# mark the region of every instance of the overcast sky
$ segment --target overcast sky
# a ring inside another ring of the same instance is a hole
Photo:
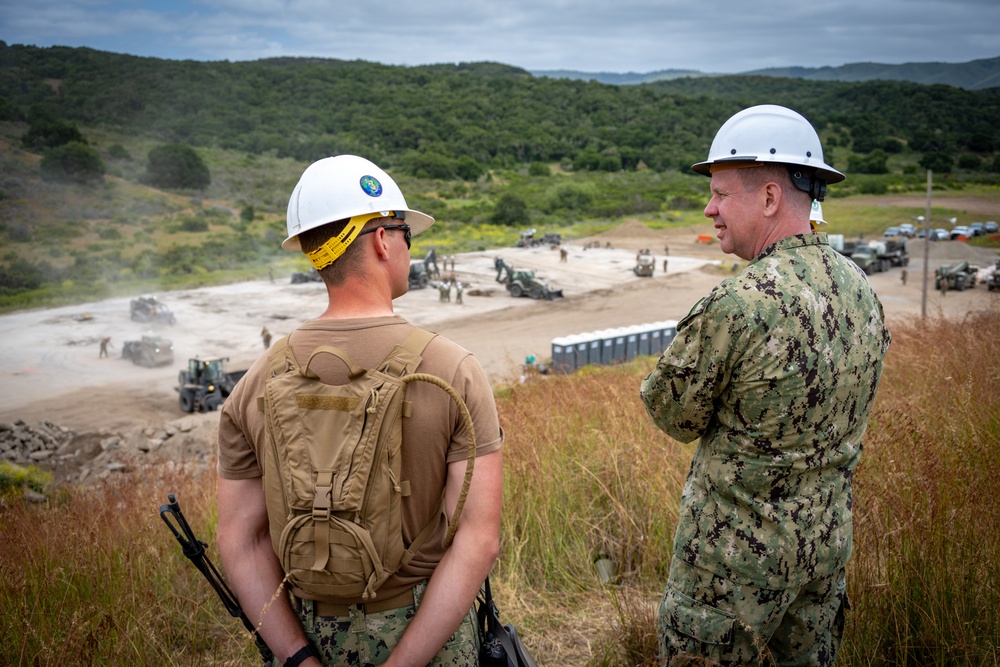
[[[105,51],[170,59],[243,61],[282,56],[311,56],[404,65],[492,61],[534,70],[570,69],[591,72],[646,72],[668,69],[687,69],[710,73],[736,73],[772,66],[837,66],[849,63],[963,62],[1000,56],[1000,0],[625,0],[415,0],[411,2],[339,0],[0,0],[0,38],[10,44],[84,46]]]

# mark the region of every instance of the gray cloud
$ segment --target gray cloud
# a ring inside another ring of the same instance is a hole
[[[613,72],[694,69],[706,72],[738,72],[765,67],[841,65],[852,62],[959,62],[1000,56],[1000,4],[993,0],[831,0],[825,3],[805,3],[800,0],[703,0],[693,3],[688,0],[514,0],[502,3],[479,0],[425,0],[421,2],[346,3],[329,0],[263,0],[247,3],[231,0],[192,0],[185,2],[118,0],[40,0],[29,3],[4,3],[0,8],[0,38],[15,44],[86,46],[102,50],[174,59],[243,60],[282,56],[305,56],[363,60],[406,65],[490,60],[531,69],[569,69]]]

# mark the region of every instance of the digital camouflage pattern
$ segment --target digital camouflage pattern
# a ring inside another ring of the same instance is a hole
[[[739,274],[721,283],[678,324],[677,335],[642,384],[641,397],[656,425],[682,443],[700,438],[683,492],[674,548],[674,556],[729,581],[775,591],[799,588],[837,574],[846,566],[852,547],[851,482],[890,339],[879,300],[861,270],[830,247],[825,233],[790,236],[768,247]]]
[[[376,613],[365,614],[360,605],[351,605],[351,615],[343,617],[323,617],[314,615],[311,601],[303,601],[301,605],[294,605],[309,642],[316,649],[325,665],[348,665],[352,667],[372,667],[384,663],[401,638],[407,626],[416,614],[426,588],[426,582],[413,587],[415,605]],[[433,667],[474,667],[478,666],[479,639],[474,608],[470,610],[454,634],[429,664]]]
[[[661,600],[658,622],[659,652],[661,663],[668,666],[717,664],[736,665],[824,666],[833,665],[842,639],[847,601],[844,571],[819,579],[799,589],[771,590],[733,582],[674,558],[671,564],[668,587]]]

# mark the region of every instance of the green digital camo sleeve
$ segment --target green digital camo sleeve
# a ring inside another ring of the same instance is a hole
[[[851,481],[889,342],[882,307],[863,272],[828,246],[825,233],[789,237],[769,247],[741,273],[723,282],[679,323],[677,335],[642,384],[641,398],[657,426],[681,442],[699,439],[683,494],[674,550],[678,557],[730,579],[767,588],[787,588],[829,574],[846,563],[851,551]]]

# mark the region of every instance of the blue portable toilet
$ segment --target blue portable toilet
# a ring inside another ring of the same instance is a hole
[[[677,328],[678,320],[668,320],[663,322],[663,326],[662,330],[663,334],[663,345],[665,349],[677,334]]]
[[[635,325],[624,328],[624,333],[626,338],[625,343],[625,360],[633,360],[639,353],[639,333],[642,327],[638,325]]]
[[[553,369],[557,372],[565,373],[572,372],[575,368],[575,357],[571,342],[567,341],[567,337],[559,337],[551,340],[551,352]]]
[[[652,354],[651,349],[651,333],[649,325],[638,325],[639,328],[638,333],[638,354],[641,356],[648,356]]]
[[[573,337],[575,340],[574,344],[575,362],[576,368],[578,369],[589,364],[589,348],[590,342],[587,334],[579,334]]]
[[[607,329],[599,331],[601,342],[601,365],[610,365],[614,363],[614,339],[615,333],[613,329]]]
[[[662,343],[662,330],[655,323],[648,325],[650,344],[650,354],[654,356],[660,356],[662,353],[666,346]]]
[[[588,340],[588,359],[590,364],[595,365],[601,365],[601,361],[602,341],[597,332],[591,332],[587,334]]]
[[[627,357],[626,344],[626,332],[625,328],[612,329],[613,337],[613,363],[619,363],[625,361]]]

